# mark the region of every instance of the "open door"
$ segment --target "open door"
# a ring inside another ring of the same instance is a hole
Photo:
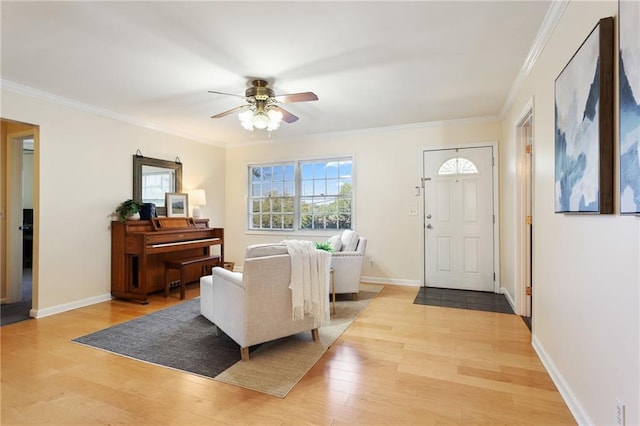
[[[2,303],[14,303],[32,300],[31,263],[26,264],[25,260],[30,262],[33,258],[33,221],[25,224],[25,219],[33,218],[34,170],[34,137],[37,129],[31,125],[2,120],[3,150],[5,156],[2,161],[3,179],[6,183],[5,188],[6,203],[4,207],[5,219],[2,233],[6,238],[2,249],[5,271],[2,284],[3,290]],[[28,266],[28,274],[25,287],[23,269]],[[26,178],[28,185],[24,184]],[[29,214],[24,213],[29,210]]]

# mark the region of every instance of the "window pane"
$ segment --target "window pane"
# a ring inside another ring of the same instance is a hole
[[[280,182],[276,182],[272,184],[271,193],[272,196],[281,196],[283,195],[283,191],[284,183]]]
[[[301,226],[300,224],[301,229],[311,229],[312,223],[312,215],[308,214],[306,214],[301,216]]]
[[[263,167],[262,170],[262,181],[271,181],[272,179],[272,167]]]
[[[288,181],[292,181],[295,180],[295,170],[293,165],[288,165],[284,167],[284,179]]]
[[[303,181],[302,184],[302,190],[301,192],[303,196],[313,195],[313,181],[311,180],[309,181]]]
[[[326,182],[323,180],[317,180],[315,181],[314,182],[314,190],[313,195],[319,196],[322,195],[326,194]]]
[[[261,210],[261,204],[259,200],[253,200],[252,203],[252,212],[257,213],[255,212],[259,213]]]
[[[329,195],[338,195],[340,191],[339,179],[328,179],[326,185],[327,190],[326,194]]]
[[[301,176],[302,180],[308,180],[313,179],[313,164],[311,163],[303,163],[301,166]]]
[[[471,174],[479,173],[474,163],[467,159],[462,157],[456,157],[448,160],[443,163],[438,171],[439,176],[440,175]]]
[[[273,214],[272,226],[273,228],[278,229],[282,229],[282,216],[278,214],[274,215]]]
[[[323,217],[315,216],[313,218],[313,223],[312,228],[315,229],[324,229],[324,222]]]
[[[338,216],[336,215],[331,215],[327,217],[326,224],[326,228],[329,229],[338,229]]]
[[[280,181],[284,180],[284,175],[283,166],[274,166],[273,169],[273,180],[276,181]]]
[[[352,177],[352,162],[350,161],[341,161],[340,164],[340,177]]]
[[[295,190],[294,188],[295,182],[291,181],[287,181],[285,182],[284,183],[284,191],[283,195],[286,195],[291,196],[295,195]]]
[[[252,196],[260,196],[261,194],[261,186],[258,182],[258,184],[253,184],[252,187]]]
[[[325,171],[326,163],[315,163],[314,166],[314,179],[320,179],[325,177],[326,175]]]
[[[338,212],[338,203],[336,198],[329,198],[328,196],[327,200],[326,209],[327,213],[331,214],[333,213],[334,214]]]
[[[326,176],[328,178],[338,178],[339,176],[339,163],[337,162],[329,162],[327,163]]]

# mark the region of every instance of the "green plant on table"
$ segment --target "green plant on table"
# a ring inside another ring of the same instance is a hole
[[[323,250],[332,253],[333,251],[328,242],[315,242],[316,249]]]
[[[132,215],[139,212],[141,208],[141,204],[136,202],[129,198],[128,200],[121,202],[115,210],[115,212],[119,220],[123,221]]]

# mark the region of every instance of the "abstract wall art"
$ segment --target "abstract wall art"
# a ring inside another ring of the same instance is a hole
[[[614,145],[614,126],[613,122],[614,94],[614,28],[613,17],[601,19],[562,71],[555,82],[555,213],[578,213],[609,214],[613,212],[614,173],[613,169]]]
[[[640,157],[639,153],[640,145],[640,3],[636,0],[620,0],[619,5],[619,109],[620,197],[620,214],[640,214]]]

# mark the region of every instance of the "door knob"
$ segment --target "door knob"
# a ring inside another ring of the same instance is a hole
[[[433,218],[432,217],[432,215],[431,214],[427,214],[426,218],[429,219]]]
[[[433,229],[433,226],[431,224],[427,224],[426,227],[428,229]]]

